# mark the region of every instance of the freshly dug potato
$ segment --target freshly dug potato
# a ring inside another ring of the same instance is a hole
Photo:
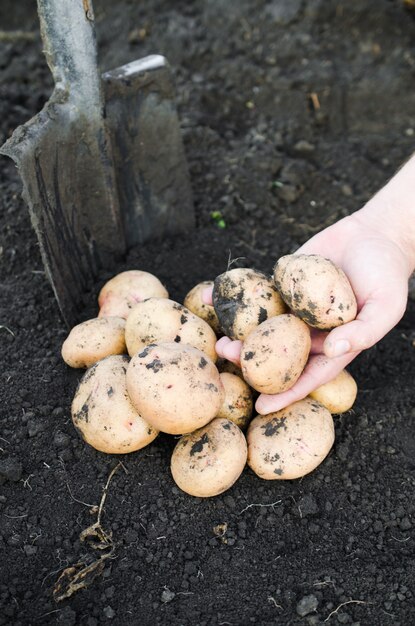
[[[223,332],[233,340],[244,340],[252,330],[267,319],[285,312],[286,307],[270,277],[254,269],[236,268],[223,273],[215,279],[213,293],[213,304]]]
[[[168,298],[168,292],[157,277],[147,272],[139,270],[130,270],[121,273],[109,280],[102,288],[99,294],[98,301],[100,309],[98,317],[118,316],[127,319],[132,308],[139,302],[151,297]]]
[[[132,404],[127,391],[126,382],[126,371],[130,360],[126,355],[120,356],[108,356],[94,365],[85,373],[78,386],[72,405],[72,419],[75,426],[85,441],[99,451],[110,454],[122,454],[136,451],[146,446],[156,438],[158,431],[149,425],[139,414]]]
[[[225,395],[223,403],[216,417],[228,419],[237,425],[240,429],[245,429],[252,415],[253,403],[252,392],[247,383],[238,376],[230,373],[221,373],[220,377],[225,391]]]
[[[171,470],[174,481],[184,492],[197,497],[211,497],[224,492],[234,484],[242,472],[246,463],[247,455],[247,446],[245,438],[240,429],[231,420],[216,418],[207,425],[181,438],[174,449],[171,461]]]
[[[213,306],[204,303],[202,297],[203,291],[208,287],[213,287],[213,281],[205,281],[198,284],[189,291],[184,300],[184,306],[188,308],[189,310],[209,324],[216,334],[220,334],[221,330],[217,315]]]
[[[215,350],[216,338],[215,333],[207,323],[192,313],[184,306],[168,299],[151,298],[136,305],[127,320],[125,334],[128,353],[132,356],[143,349],[147,345],[152,343],[167,342],[185,343],[202,350],[215,362],[218,357]]]
[[[63,343],[61,352],[63,360],[70,366],[74,368],[88,368],[98,361],[110,355],[121,354],[126,353],[125,336],[125,319],[118,317],[107,317],[105,318],[95,318],[86,321],[74,327],[70,332],[67,338]]]
[[[357,312],[357,302],[349,281],[345,273],[330,260],[318,255],[310,255],[296,254],[284,256],[279,259],[274,270],[274,281],[282,297],[292,311],[312,327],[328,330],[354,320]]]
[[[343,370],[333,380],[319,387],[309,394],[311,398],[315,399],[328,409],[333,414],[338,414],[348,411],[354,404],[357,394],[357,385],[354,379],[347,370]]]
[[[329,411],[318,402],[309,398],[294,403],[282,410],[265,416],[258,416],[253,419],[248,429],[247,437],[248,443],[248,464],[255,473],[262,478],[268,480],[283,479],[281,480],[300,478],[313,470],[322,462],[329,452],[334,442],[334,426],[332,417]]]
[[[250,386],[261,393],[270,394],[280,393],[292,387],[301,374],[307,361],[311,345],[310,331],[306,324],[298,318],[290,314],[282,314],[268,320],[259,325],[247,338],[243,345],[241,353],[241,367],[244,378]]]
[[[171,434],[185,434],[203,426],[215,417],[223,403],[224,391],[218,371],[213,362],[201,351],[188,345],[168,343],[150,344],[132,358],[127,371],[127,387],[131,400],[138,411],[155,429]]]

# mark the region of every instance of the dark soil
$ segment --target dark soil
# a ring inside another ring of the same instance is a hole
[[[247,469],[234,487],[221,496],[203,501],[183,494],[173,483],[168,464],[175,439],[163,435],[142,452],[121,458],[126,472],[119,468],[110,485],[102,518],[103,528],[112,532],[116,548],[103,571],[86,589],[57,604],[52,594],[56,579],[66,566],[95,559],[95,552],[79,541],[79,533],[97,519],[90,506],[99,503],[107,477],[119,459],[96,452],[79,439],[70,419],[70,403],[81,372],[70,370],[60,359],[60,346],[67,333],[45,276],[14,166],[4,158],[1,162],[0,321],[1,368],[0,501],[0,624],[139,625],[348,624],[406,626],[415,623],[415,347],[415,306],[412,302],[398,327],[350,367],[361,388],[354,410],[336,418],[336,443],[328,459],[312,474],[296,482],[262,481]],[[361,206],[413,151],[415,124],[415,22],[399,1],[249,0],[179,0],[95,1],[102,68],[107,69],[150,53],[165,53],[176,74],[177,96],[196,204],[198,229],[188,236],[132,250],[120,270],[134,267],[152,271],[164,281],[174,299],[180,300],[197,281],[213,278],[227,267],[228,257],[245,257],[237,263],[269,272],[278,256],[293,250],[315,232]],[[42,54],[32,0],[1,0],[0,28],[34,33],[33,39],[0,42],[0,142],[38,110],[49,96],[52,82]],[[96,315],[95,297],[106,276],[102,276],[85,310],[85,318]],[[227,227],[220,230],[210,213],[220,210]]]

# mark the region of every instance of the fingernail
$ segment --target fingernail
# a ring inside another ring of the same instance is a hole
[[[258,413],[265,415],[269,413],[276,411],[273,407],[271,410],[270,404],[267,400],[262,398],[258,398],[257,403],[256,401],[255,407]],[[274,403],[275,405],[275,401],[274,399]]]
[[[225,358],[229,360],[233,358],[234,358],[233,350],[231,346],[230,345],[231,341],[228,342],[230,343],[226,343],[222,348],[222,351]]]
[[[331,352],[332,356],[334,357],[338,357],[343,355],[349,352],[351,348],[350,342],[348,340],[342,339],[337,341],[336,341],[332,347]]]

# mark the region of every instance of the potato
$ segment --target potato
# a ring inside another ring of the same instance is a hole
[[[181,342],[195,347],[206,353],[208,357],[215,362],[217,358],[215,349],[216,335],[209,325],[203,320],[199,318],[182,305],[171,300],[167,299],[150,298],[144,302],[137,304],[132,311],[126,322],[126,342],[128,353],[132,356],[149,344],[154,343],[175,341],[177,343]]]
[[[271,279],[263,273],[256,270],[243,268],[238,268],[227,271],[214,280],[213,303],[223,332],[233,340],[244,340],[253,329],[269,318],[285,312],[286,308]]]
[[[184,492],[197,497],[211,497],[224,492],[234,484],[242,472],[246,463],[247,455],[247,446],[245,438],[240,429],[231,420],[216,418],[207,425],[181,438],[174,449],[171,461],[171,470],[174,481]]]
[[[247,437],[248,443],[248,464],[257,475],[266,480],[284,479],[294,479],[304,476],[313,470],[322,462],[329,452],[334,442],[334,428],[333,419],[329,411],[318,402],[309,398],[294,403],[282,410],[265,416],[258,416],[253,419],[248,429]]]
[[[311,398],[315,399],[328,409],[330,413],[337,414],[348,411],[354,404],[357,394],[357,385],[354,379],[347,370],[343,370],[331,381],[322,385],[309,394]]]
[[[150,344],[132,358],[127,371],[127,387],[131,400],[138,411],[155,429],[172,434],[184,434],[203,426],[215,417],[223,403],[224,391],[218,371],[213,362],[201,351],[188,345],[182,345],[172,342]]]
[[[296,254],[285,256],[279,259],[274,270],[274,281],[282,297],[292,311],[308,324],[313,327],[325,330],[329,330],[355,319],[357,311],[357,302],[349,281],[345,273],[330,260],[318,255],[311,255]]]
[[[100,309],[98,317],[118,316],[119,317],[127,318],[132,308],[139,302],[151,297],[168,298],[168,293],[158,278],[147,272],[139,270],[130,270],[121,273],[109,280],[102,288],[98,297],[98,302]]]
[[[72,405],[72,418],[74,425],[86,442],[99,451],[110,454],[122,454],[136,451],[146,446],[156,438],[158,431],[149,425],[139,414],[132,404],[127,392],[126,381],[126,372],[129,361],[128,356],[108,356],[94,365],[85,373],[78,386]]]
[[[204,303],[202,297],[203,291],[208,287],[213,287],[213,281],[205,281],[198,284],[188,292],[184,300],[184,306],[196,315],[208,323],[214,331],[217,334],[221,333],[221,329],[217,315],[213,306]]]
[[[252,393],[250,388],[246,382],[236,375],[229,373],[221,373],[220,376],[225,392],[224,400],[216,417],[228,419],[242,429],[246,428],[252,415],[253,403]]]
[[[290,314],[282,314],[266,321],[259,325],[247,338],[243,345],[241,353],[241,367],[244,378],[250,386],[261,393],[272,394],[283,392],[292,387],[301,374],[307,361],[311,345],[310,331],[306,324],[298,318]]]
[[[98,361],[110,355],[121,354],[126,353],[125,336],[125,319],[118,317],[108,317],[106,318],[94,318],[84,322],[74,327],[70,332],[67,338],[63,343],[61,352],[63,360],[70,366],[74,368],[88,368]]]

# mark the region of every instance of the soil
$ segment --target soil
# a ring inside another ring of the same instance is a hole
[[[60,358],[60,346],[67,332],[47,282],[14,165],[1,159],[0,198],[0,342],[2,357],[0,396],[0,624],[123,625],[357,624],[375,626],[407,626],[415,622],[415,408],[413,384],[415,371],[415,303],[410,300],[405,317],[387,337],[350,366],[361,390],[351,412],[336,417],[336,443],[328,459],[313,473],[297,481],[261,481],[247,468],[235,486],[223,495],[205,500],[188,497],[173,484],[168,461],[176,439],[161,435],[144,451],[119,458],[96,452],[79,439],[70,419],[70,404],[81,372],[67,368]],[[179,302],[196,282],[213,278],[226,269],[229,257],[269,273],[279,255],[290,252],[317,231],[361,206],[413,151],[415,131],[415,21],[399,1],[260,0],[126,1],[94,0],[102,69],[107,69],[154,52],[167,55],[176,78],[178,104],[195,199],[198,228],[186,236],[133,249],[118,270],[136,267],[156,273]],[[33,1],[1,0],[0,28],[27,33],[0,41],[0,141],[39,110],[50,94],[52,81],[42,53]],[[107,478],[120,459],[123,464],[112,477],[101,519],[102,527],[113,535],[114,551],[88,586],[60,603],[52,598],[55,581],[66,567],[95,560],[97,552],[79,539],[80,532],[93,523]],[[86,301],[84,319],[96,315],[96,296],[107,275],[102,275]],[[218,210],[227,227],[221,228],[211,214]]]

